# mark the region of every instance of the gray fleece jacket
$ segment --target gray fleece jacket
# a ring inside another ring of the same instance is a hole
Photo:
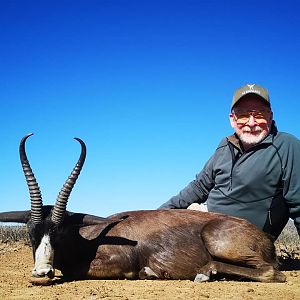
[[[290,134],[278,132],[274,125],[269,135],[260,143],[246,151],[241,148],[238,138],[234,135],[223,139],[213,155],[208,161],[201,172],[197,174],[195,179],[176,196],[172,197],[169,201],[163,204],[159,209],[178,208],[186,208],[193,203],[207,203],[208,211],[222,213],[246,219],[268,233],[277,238],[286,224],[289,218],[292,218],[300,237],[300,141]]]

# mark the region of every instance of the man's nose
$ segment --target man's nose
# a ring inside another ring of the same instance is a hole
[[[256,125],[256,121],[254,117],[251,115],[250,114],[248,122],[246,123],[250,126],[255,126]]]

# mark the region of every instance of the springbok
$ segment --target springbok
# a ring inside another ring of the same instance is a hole
[[[241,278],[264,282],[285,282],[285,276],[282,272],[278,271],[274,244],[269,236],[245,220],[220,214],[186,210],[147,210],[124,212],[105,218],[79,213],[67,212],[66,207],[69,196],[83,166],[86,155],[86,146],[81,139],[75,138],[81,145],[81,153],[78,161],[70,175],[60,191],[54,206],[43,206],[40,190],[27,158],[25,143],[30,134],[22,139],[20,143],[20,158],[30,194],[31,202],[31,210],[26,211],[4,212],[0,214],[0,221],[26,223],[28,228],[34,259],[34,267],[32,273],[32,283],[37,284],[51,284],[55,269],[60,270],[64,278],[73,280],[89,278],[98,279],[184,279],[200,282],[209,280],[213,274],[219,273],[223,276],[235,279]]]

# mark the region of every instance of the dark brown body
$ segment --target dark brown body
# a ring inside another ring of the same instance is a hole
[[[65,275],[96,278],[143,279],[147,278],[152,279],[156,278],[163,279],[187,279],[194,280],[197,274],[204,274],[209,277],[215,273],[227,274],[260,281],[285,281],[284,275],[276,270],[276,259],[274,246],[270,238],[253,225],[241,219],[217,214],[186,210],[156,210],[152,211],[141,211],[127,212],[114,215],[102,224],[81,227],[78,234],[85,239],[86,249],[94,248],[94,257],[85,261],[88,256],[82,257],[75,257],[79,254],[73,245],[73,251],[66,251],[67,245],[63,245],[66,252],[66,258],[69,262],[55,260],[55,267],[62,270]],[[115,222],[111,220],[121,220]]]

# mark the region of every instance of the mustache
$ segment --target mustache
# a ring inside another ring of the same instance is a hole
[[[245,128],[243,131],[243,133],[252,133],[257,132],[255,133],[260,132],[261,132],[264,130],[258,126],[253,127],[248,129]]]

